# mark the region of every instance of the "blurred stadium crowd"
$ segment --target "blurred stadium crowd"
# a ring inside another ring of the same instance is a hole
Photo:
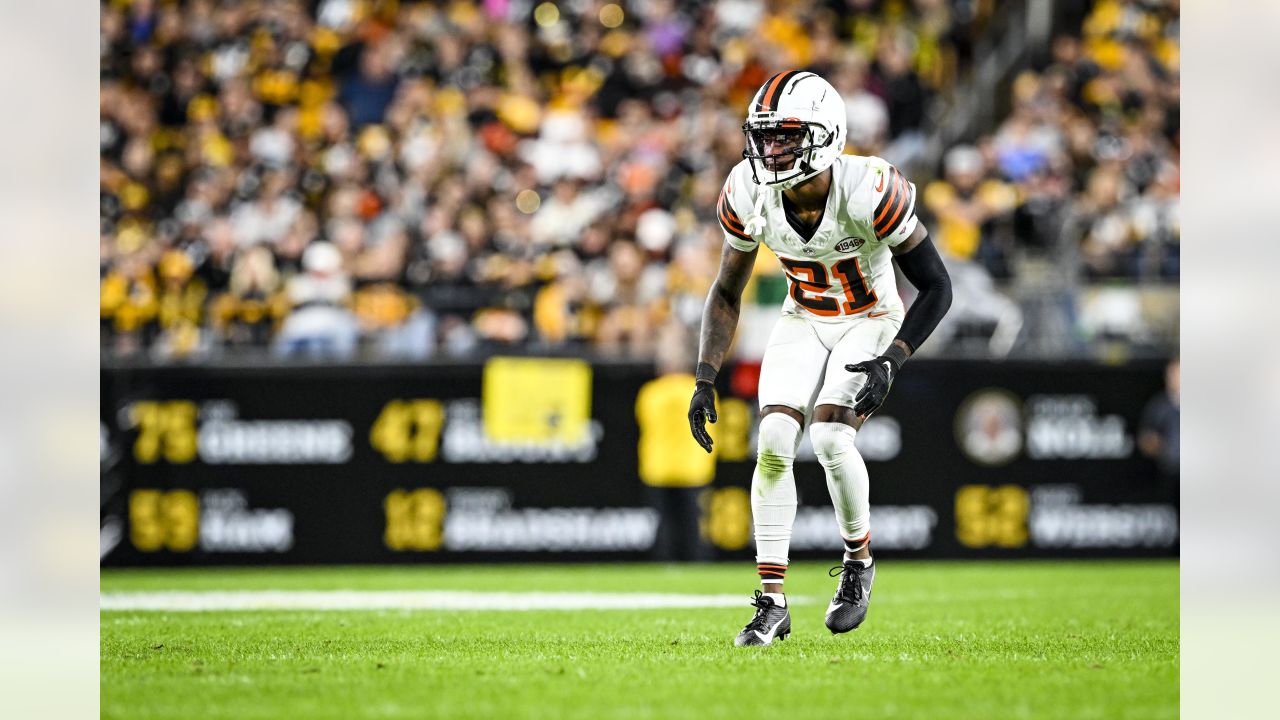
[[[743,109],[759,84],[781,68],[806,68],[827,76],[847,100],[850,152],[881,155],[908,171],[923,191],[922,214],[951,264],[958,287],[954,323],[999,324],[1027,306],[1017,290],[1045,275],[1069,281],[1051,303],[1066,308],[1067,334],[1075,333],[1084,284],[1127,287],[1177,283],[1179,252],[1178,3],[1174,0],[1101,0],[1079,3],[1078,31],[1063,32],[1000,88],[1001,121],[973,142],[929,154],[930,107],[961,88],[999,5],[991,0],[755,0],[612,2],[598,0],[407,2],[368,0],[109,0],[101,6],[101,321],[104,357],[213,358],[242,352],[323,358],[461,356],[495,347],[580,348],[645,358],[661,338],[693,337],[723,240],[712,209],[726,173],[741,158]],[[766,289],[777,264],[762,256],[759,271]],[[1017,344],[1017,320],[1002,352]]]

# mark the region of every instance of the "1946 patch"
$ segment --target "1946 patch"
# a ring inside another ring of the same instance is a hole
[[[847,237],[839,242],[834,249],[837,252],[845,253],[854,251],[861,247],[865,242],[864,239],[856,237]]]

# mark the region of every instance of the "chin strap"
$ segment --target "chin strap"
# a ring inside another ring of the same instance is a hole
[[[765,200],[765,195],[768,190],[767,186],[760,186],[754,206],[752,214],[747,218],[744,224],[744,229],[747,234],[753,236],[763,231],[767,223],[763,213],[763,208]]]

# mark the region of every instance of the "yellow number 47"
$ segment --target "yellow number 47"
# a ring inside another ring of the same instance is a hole
[[[434,461],[437,455],[445,414],[443,404],[436,399],[420,399],[404,400],[396,399],[386,404],[370,430],[370,442],[373,448],[382,453],[388,461],[395,463],[410,461],[422,463]]]

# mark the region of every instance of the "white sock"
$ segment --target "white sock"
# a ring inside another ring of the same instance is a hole
[[[856,433],[853,427],[840,423],[813,423],[810,429],[811,440],[816,454],[825,471],[828,488],[834,507],[843,538],[863,538],[870,530],[869,475],[864,461],[854,444]]]
[[[790,540],[796,512],[797,498],[793,470],[795,453],[802,432],[800,423],[786,413],[770,413],[761,419],[759,429],[757,463],[752,479],[751,502],[757,557],[757,562],[787,566]]]
[[[844,538],[844,543],[845,551],[843,555],[844,562],[858,561],[862,563],[864,567],[869,567],[871,563],[871,559],[862,559],[857,557],[858,553],[869,545],[870,537],[870,532],[859,539],[852,539]]]
[[[785,595],[781,593],[763,593],[763,596],[772,599],[777,607],[786,607],[786,602]]]

